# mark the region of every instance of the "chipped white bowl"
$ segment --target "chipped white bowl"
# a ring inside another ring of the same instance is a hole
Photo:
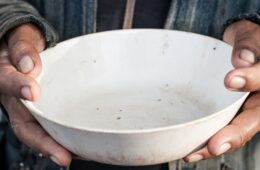
[[[142,30],[125,30],[97,33],[76,38],[60,43],[55,47],[47,50],[41,54],[43,65],[43,71],[38,80],[42,87],[42,97],[38,102],[32,103],[27,101],[23,101],[33,115],[51,136],[70,151],[83,158],[105,163],[121,165],[146,165],[162,163],[181,158],[202,146],[215,133],[230,122],[249,93],[230,92],[224,88],[223,81],[225,74],[233,68],[230,63],[231,47],[219,40],[191,33],[166,30],[140,29]]]

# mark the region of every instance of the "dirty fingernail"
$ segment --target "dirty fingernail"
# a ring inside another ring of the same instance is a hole
[[[32,97],[31,91],[30,88],[31,87],[25,86],[21,88],[21,92],[22,96],[26,99],[31,99]]]
[[[60,164],[57,158],[53,156],[51,156],[50,159],[55,163],[59,165],[60,165]]]
[[[249,50],[245,49],[244,49],[242,50],[241,50],[240,54],[240,58],[245,61],[249,63],[250,64],[254,64],[255,62],[255,56],[253,52]]]
[[[246,81],[243,77],[237,76],[233,76],[235,77],[232,77],[229,83],[229,85],[231,89],[236,89],[234,90],[239,89],[240,89],[244,87],[246,83]]]
[[[229,143],[225,143],[221,145],[218,153],[216,154],[219,155],[220,155],[224,153],[230,149],[231,148],[231,144]]]
[[[34,68],[34,64],[32,59],[30,58],[32,57],[27,56],[23,56],[25,57],[22,57],[18,64],[19,66],[20,71],[24,73],[28,73],[29,72]]]
[[[188,161],[191,162],[196,162],[203,159],[203,156],[200,154],[194,154],[190,156],[189,157]]]

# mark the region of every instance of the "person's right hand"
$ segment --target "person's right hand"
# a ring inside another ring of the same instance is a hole
[[[247,99],[237,115],[230,123],[211,137],[205,147],[185,157],[184,160],[188,162],[193,162],[214,157],[241,147],[245,145],[254,135],[260,131],[260,61],[260,26],[250,21],[244,20],[231,24],[226,30],[224,34],[224,40],[228,43],[233,46],[233,51],[231,59],[234,69],[225,76],[224,84],[228,89],[236,91],[248,91],[253,92]]]
[[[32,101],[34,101],[38,99],[40,95],[40,88],[35,79],[41,70],[41,61],[38,53],[44,50],[45,46],[45,40],[38,28],[32,24],[24,24],[11,31],[6,37],[6,41],[2,41],[0,44],[0,86],[1,102],[8,113],[11,126],[16,135],[23,143],[40,152],[45,156],[48,157],[59,165],[66,166],[70,164],[72,158],[71,153],[64,148],[48,135],[42,128],[22,103],[21,104],[20,98]]]

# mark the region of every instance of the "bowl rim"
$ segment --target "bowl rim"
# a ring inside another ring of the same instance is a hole
[[[65,127],[82,131],[86,131],[100,133],[126,134],[133,134],[150,133],[162,131],[172,130],[180,128],[194,124],[198,124],[204,121],[211,119],[220,115],[224,113],[224,112],[240,102],[244,102],[250,92],[238,92],[240,93],[244,93],[243,95],[236,100],[230,105],[216,112],[203,117],[192,120],[184,123],[180,123],[175,125],[171,125],[153,128],[137,129],[125,129],[121,130],[113,129],[107,129],[95,128],[80,126],[66,124],[66,123],[57,119],[52,119],[44,114],[44,113],[34,106],[34,102],[22,99],[19,100],[27,107],[27,108],[35,118],[35,114],[41,118],[45,120],[59,125]],[[212,37],[190,32],[176,30],[158,29],[151,29],[147,28],[149,29],[138,29],[120,30],[116,30],[99,32],[85,35],[72,38],[65,41],[60,42],[58,45],[66,44],[79,39],[83,37],[92,36],[110,33],[113,32],[133,32],[144,31],[175,32],[179,34],[189,34],[193,36],[203,37],[209,39],[223,43],[229,46],[231,46],[225,42]],[[41,77],[41,73],[36,80],[37,81],[39,81],[39,77]],[[41,53],[42,54],[49,50],[49,48]],[[40,124],[41,122],[37,120]],[[235,112],[234,115],[236,114]]]

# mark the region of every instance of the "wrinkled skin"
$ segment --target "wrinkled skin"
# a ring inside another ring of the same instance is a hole
[[[1,101],[8,113],[12,128],[17,137],[24,143],[30,147],[44,154],[58,164],[65,166],[70,164],[72,157],[71,153],[60,145],[47,134],[18,99],[21,98],[33,101],[37,100],[40,96],[40,87],[34,79],[41,71],[41,62],[38,53],[44,50],[45,46],[45,41],[41,33],[38,28],[31,24],[24,24],[11,31],[6,38],[6,42],[2,42],[0,48],[0,85]],[[229,26],[226,30],[224,36],[224,41],[234,46],[232,57],[232,63],[235,69],[227,73],[224,82],[226,87],[231,90],[240,91],[256,91],[260,89],[260,64],[257,62],[260,56],[260,26],[249,21],[239,21]],[[241,147],[255,135],[259,131],[260,123],[260,92],[253,92],[244,105],[241,113],[227,126],[222,129],[211,138],[206,146],[200,150],[185,157],[184,160],[188,162],[192,162],[213,157],[235,149]]]
[[[228,43],[233,46],[233,51],[231,60],[233,65],[235,69],[229,72],[226,76],[224,81],[226,88],[236,91],[249,91],[253,92],[246,101],[243,106],[240,114],[228,125],[215,134],[208,142],[207,145],[198,151],[187,156],[183,159],[187,162],[193,162],[198,161],[202,159],[207,159],[241,147],[251,139],[260,129],[260,92],[257,91],[260,90],[260,64],[258,61],[260,57],[260,26],[256,24],[249,21],[239,21],[229,26],[226,30],[224,34],[224,40]]]
[[[5,108],[7,110],[12,128],[17,137],[24,143],[30,147],[42,153],[58,164],[65,166],[70,164],[72,157],[70,152],[65,149],[47,134],[32,116],[28,110],[24,106],[18,98],[21,98],[33,101],[37,100],[40,96],[40,87],[34,79],[41,71],[41,62],[38,53],[44,50],[45,46],[45,40],[41,32],[33,25],[29,24],[25,24],[10,32],[7,38],[6,42],[2,42],[0,48],[0,84],[1,102]]]

